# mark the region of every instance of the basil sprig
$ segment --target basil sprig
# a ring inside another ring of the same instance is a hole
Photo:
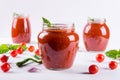
[[[90,17],[88,17],[88,20],[92,22],[94,22],[94,19]]]
[[[105,53],[107,57],[115,59],[120,59],[120,50],[116,50],[115,49],[107,51]]]
[[[42,16],[43,23],[44,23],[49,27],[51,27],[51,24],[49,20],[43,17]]]
[[[7,45],[9,44],[0,44],[0,54],[2,54],[6,53],[11,50],[15,50],[19,47],[22,47],[24,51],[27,49],[27,46],[22,46],[19,44],[14,44],[16,45],[12,44]]]

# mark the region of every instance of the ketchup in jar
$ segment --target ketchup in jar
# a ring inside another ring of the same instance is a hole
[[[106,48],[109,40],[110,34],[110,32],[108,26],[106,24],[106,20],[104,19],[95,18],[93,19],[88,19],[88,21],[83,31],[83,37],[85,46],[88,52],[89,51],[104,51]]]
[[[76,54],[76,53],[78,49],[79,36],[78,35],[75,31],[74,24],[53,24],[49,27],[45,24],[44,23],[42,31],[39,33],[38,38],[38,43],[40,54],[41,52],[42,61],[45,67],[49,69],[67,69],[71,67],[74,61]]]
[[[23,42],[28,43],[31,41],[31,30],[29,18],[30,17],[20,14],[16,15],[15,15],[13,19],[11,33],[13,43],[19,43]]]

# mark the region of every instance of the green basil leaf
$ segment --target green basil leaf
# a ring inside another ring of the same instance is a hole
[[[88,20],[92,22],[94,21],[94,19],[90,17],[88,17]]]
[[[51,24],[49,20],[43,17],[42,18],[43,22],[49,27],[51,27]]]
[[[119,55],[120,56],[118,51],[116,50],[110,50],[106,52],[105,51],[106,56],[114,59],[118,59]]]

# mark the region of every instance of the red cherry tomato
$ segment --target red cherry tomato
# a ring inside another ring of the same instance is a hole
[[[105,58],[106,57],[102,54],[97,54],[96,59],[99,63],[103,62]]]
[[[1,62],[4,63],[8,61],[8,56],[4,55],[2,55],[2,57],[0,59]]]
[[[92,74],[96,74],[98,72],[99,68],[98,66],[93,64],[94,65],[90,65],[89,68],[89,73]]]
[[[18,47],[17,50],[18,54],[22,54],[24,50],[23,49],[22,47]]]
[[[28,51],[33,52],[35,49],[35,47],[31,45],[31,46],[28,47]]]
[[[22,46],[26,46],[26,43],[25,42],[21,42],[20,46],[21,45]]]
[[[8,72],[10,69],[10,64],[8,63],[3,63],[1,66],[1,70],[4,72]]]
[[[36,49],[35,51],[35,55],[40,55],[39,50],[40,49]]]
[[[110,61],[109,66],[110,69],[113,70],[117,68],[118,64],[116,61]]]
[[[16,52],[18,51],[14,50],[10,52],[10,54],[12,57],[16,57],[18,53]]]

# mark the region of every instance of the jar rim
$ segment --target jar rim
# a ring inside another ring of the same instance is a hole
[[[88,18],[88,20],[87,21],[91,23],[105,23],[106,21],[106,19],[104,18]]]
[[[13,13],[13,17],[16,18],[20,18],[29,17],[29,14],[17,13]]]
[[[43,25],[43,29],[59,29],[57,30],[66,29],[74,29],[75,25],[74,27],[74,23],[51,23],[51,26],[49,28],[44,22]]]

